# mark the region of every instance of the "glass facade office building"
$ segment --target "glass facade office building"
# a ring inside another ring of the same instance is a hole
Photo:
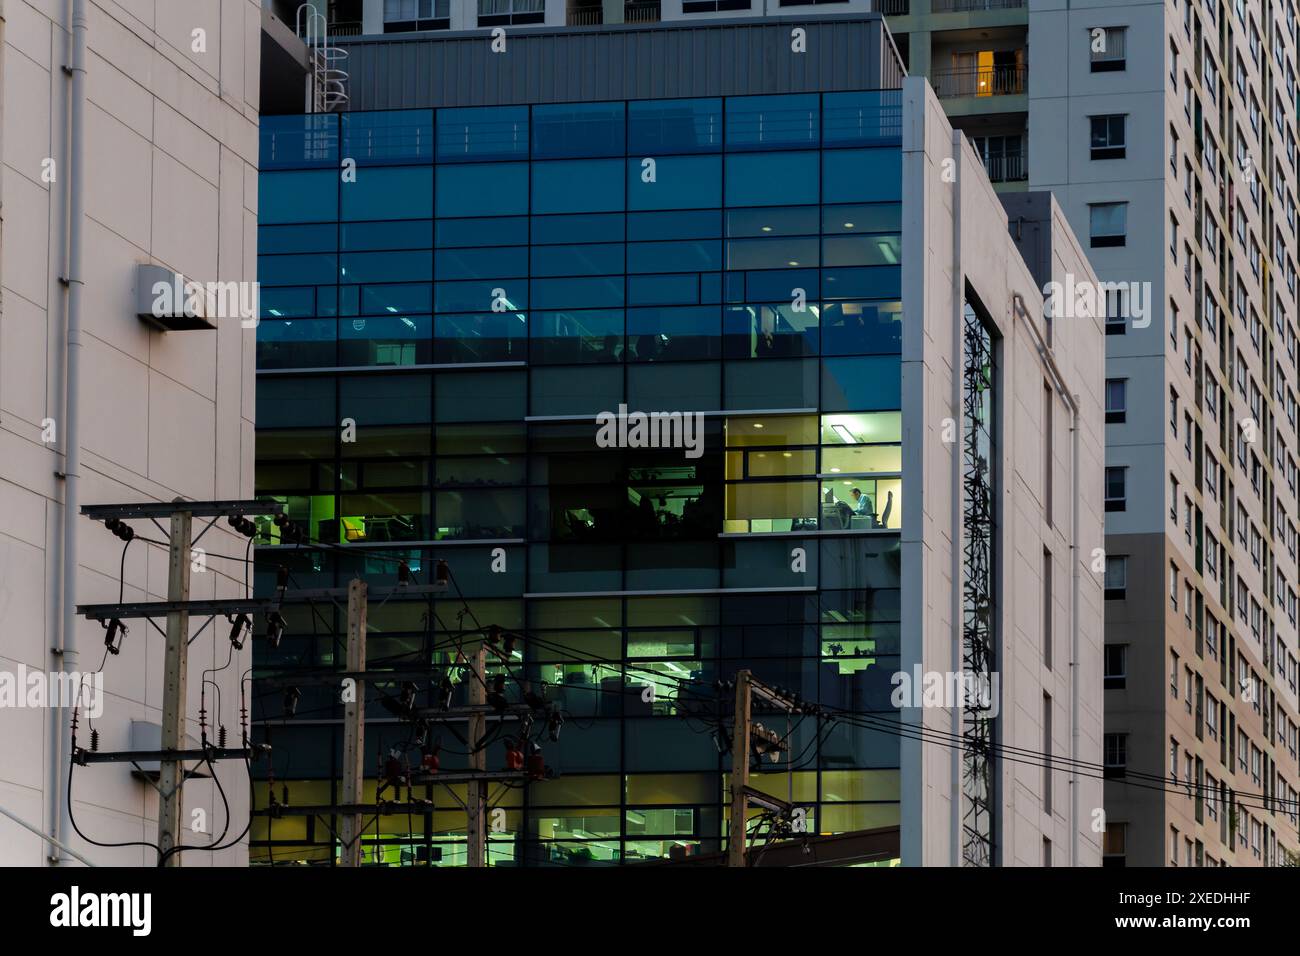
[[[724,848],[729,758],[716,731],[729,722],[731,695],[712,686],[741,670],[838,711],[834,717],[755,715],[790,741],[788,755],[752,777],[752,785],[803,807],[810,833],[835,833],[898,825],[899,752],[889,677],[899,669],[899,530],[903,515],[900,389],[901,101],[898,90],[263,117],[260,179],[257,494],[278,498],[318,545],[289,545],[265,529],[258,584],[267,594],[282,563],[300,587],[341,587],[357,572],[375,584],[395,580],[400,560],[426,581],[437,558],[448,561],[457,589],[431,603],[397,598],[369,607],[368,667],[439,668],[462,699],[466,677],[456,663],[469,631],[492,624],[522,635],[506,662],[490,658],[488,684],[499,674],[511,699],[527,685],[553,703],[565,721],[555,742],[535,727],[551,779],[493,790],[489,860],[494,865],[603,865],[713,852]],[[276,753],[272,778],[258,781],[255,800],[321,805],[338,799],[342,737],[337,689],[304,683],[292,702],[282,683],[255,683],[255,719]],[[428,814],[367,819],[367,858],[454,866],[465,861],[464,787],[416,786],[437,808]],[[287,609],[288,634],[274,651],[259,643],[257,673],[343,668],[343,612],[330,600]],[[253,863],[335,860],[334,819],[288,816],[256,820],[249,857]],[[399,687],[370,682],[367,774],[393,749],[418,765],[421,744],[381,700]],[[465,722],[433,724],[443,771],[466,767]],[[486,746],[488,769],[503,769],[507,720]],[[623,416],[601,439],[596,416]]]

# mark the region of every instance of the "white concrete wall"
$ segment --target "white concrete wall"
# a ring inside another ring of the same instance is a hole
[[[224,318],[217,330],[162,334],[135,317],[134,284],[137,263],[157,263],[201,281],[255,280],[260,4],[253,0],[90,0],[87,59],[84,342],[81,414],[81,503],[249,497],[253,488],[254,331]],[[0,511],[7,519],[0,528],[0,668],[52,669],[58,622],[64,414],[62,406],[64,189],[68,43],[61,0],[6,0],[5,13],[2,144],[4,205],[3,312],[0,318]],[[102,751],[127,748],[130,719],[160,720],[164,639],[143,621],[134,621],[120,656],[109,658],[104,671],[108,700],[99,727]],[[0,708],[0,803],[37,826],[49,827],[51,710]],[[79,768],[74,777],[76,823],[98,842],[155,839],[157,794],[120,764]],[[79,517],[78,603],[117,601],[122,544],[100,525]],[[166,595],[166,552],[137,540],[126,553],[124,600],[160,600]],[[220,621],[190,646],[190,733],[196,737],[201,671],[224,664],[231,646]],[[41,865],[47,852],[36,837],[0,818],[0,864]],[[194,598],[243,595],[242,566],[212,559],[209,573],[192,575]],[[209,780],[186,786],[186,810],[205,809],[210,835],[191,834],[189,842],[206,843],[224,824],[223,806]],[[232,742],[238,740],[238,679],[249,663],[248,647],[217,677]],[[246,769],[229,763],[220,769],[237,834],[247,813]],[[64,837],[96,862],[135,865],[155,862],[151,849],[94,849],[72,834]],[[78,621],[79,669],[95,670],[103,653],[103,630],[94,622]],[[210,552],[242,555],[244,543],[222,523],[203,540]],[[186,866],[242,862],[247,850],[240,846],[220,854],[185,853]],[[41,441],[44,419],[54,420],[57,441]],[[206,30],[206,52],[194,51],[194,29]],[[41,178],[46,157],[57,162],[54,182]],[[136,523],[137,532],[160,540],[158,529]]]
[[[962,410],[953,395],[953,376],[960,373],[958,340],[964,283],[972,285],[997,331],[999,360],[1000,500],[996,545],[997,669],[1001,683],[1000,743],[1043,750],[1043,692],[1053,697],[1053,755],[1069,756],[1077,728],[1077,759],[1101,762],[1101,579],[1087,568],[1093,548],[1102,546],[1101,490],[1104,340],[1100,318],[1056,321],[1054,357],[1080,412],[1080,441],[1075,461],[1065,400],[1056,401],[1053,514],[1049,525],[1045,511],[1044,380],[1049,374],[1027,321],[1044,331],[1042,294],[1007,232],[1007,218],[969,143],[954,134],[925,79],[913,76],[904,82],[904,218],[903,291],[905,307],[903,354],[904,469],[920,492],[907,497],[903,522],[903,670],[961,670],[960,604],[954,604],[954,580],[959,586],[963,568],[953,555],[961,543],[959,442],[944,442],[945,419],[961,424]],[[1052,812],[1043,807],[1043,769],[997,760],[997,860],[1005,865],[1042,865],[1044,836],[1051,840],[1053,865],[1069,864],[1072,844],[1080,866],[1100,863],[1100,835],[1091,831],[1090,812],[1101,805],[1101,783],[1055,773]],[[905,740],[902,744],[902,844],[905,864],[960,865],[960,768],[957,750]],[[1096,280],[1059,209],[1053,211],[1053,250],[1061,270],[1092,282]],[[1055,651],[1050,669],[1043,653],[1042,555],[1045,545],[1052,551]],[[901,719],[943,733],[961,733],[960,713],[950,708],[905,709]],[[1080,503],[1078,537],[1073,536],[1071,505],[1076,494]],[[1077,659],[1071,633],[1072,605],[1078,600]],[[1019,296],[1029,317],[1014,317],[1014,297]]]

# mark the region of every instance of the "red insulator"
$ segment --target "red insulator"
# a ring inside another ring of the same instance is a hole
[[[545,767],[543,755],[539,752],[529,755],[527,762],[528,766],[527,770],[529,778],[533,780],[541,780],[545,775]]]
[[[508,744],[506,750],[506,770],[519,770],[523,769],[524,763],[524,756],[522,751]]]

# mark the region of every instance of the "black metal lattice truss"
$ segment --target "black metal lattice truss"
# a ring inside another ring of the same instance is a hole
[[[993,460],[993,342],[987,327],[973,308],[965,307],[963,390],[963,603],[962,646],[965,686],[974,690],[963,703],[962,795],[963,865],[981,867],[994,865],[994,782],[991,750],[994,724],[981,693],[993,693],[994,647],[993,576],[995,518]]]

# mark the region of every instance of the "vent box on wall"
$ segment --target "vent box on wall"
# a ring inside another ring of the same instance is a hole
[[[162,733],[160,724],[149,721],[132,719],[130,723],[130,750],[135,751],[160,751]],[[132,775],[156,781],[160,775],[160,760],[143,760],[132,764]],[[195,764],[195,769],[187,769],[187,777],[206,777],[210,775],[198,770],[205,765],[201,761]],[[186,749],[200,749],[199,741],[187,733],[185,745]]]
[[[207,295],[203,284],[187,280],[180,274],[160,266],[149,264],[139,264],[137,269],[136,284],[137,313],[139,318],[164,331],[210,330],[216,327],[206,316]]]

